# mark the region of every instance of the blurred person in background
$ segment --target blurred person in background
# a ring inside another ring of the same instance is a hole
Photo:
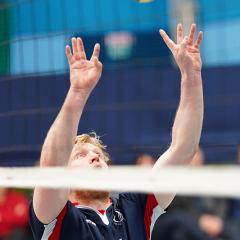
[[[0,240],[24,240],[29,239],[29,229],[30,229],[28,217],[29,218],[28,208],[29,210],[29,201],[25,195],[17,191],[15,191],[5,187],[0,187]]]
[[[230,199],[211,197],[199,197],[195,196],[187,197],[176,196],[169,208],[168,209],[168,214],[161,216],[155,225],[160,229],[165,229],[161,231],[156,230],[153,234],[153,239],[163,240],[167,239],[172,240],[205,240],[209,239],[220,240],[240,240],[240,225],[230,217]],[[205,158],[203,150],[199,147],[197,152],[190,165],[190,167],[198,167],[205,164]],[[175,230],[173,231],[173,226]]]
[[[153,166],[155,164],[156,160],[150,153],[140,153],[142,154],[137,154],[134,159],[133,163],[134,165],[147,166]]]
[[[196,213],[192,213],[198,221],[198,225],[200,229],[208,234],[212,239],[219,240],[240,240],[240,226],[233,218],[231,212],[231,199],[227,198],[207,197],[196,197],[192,199],[193,203],[195,200]],[[203,150],[199,146],[199,149],[190,166],[194,167],[201,166],[205,164],[205,158]]]

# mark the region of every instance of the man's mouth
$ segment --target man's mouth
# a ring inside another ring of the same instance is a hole
[[[92,166],[94,167],[92,168],[102,168],[102,166],[97,164]]]

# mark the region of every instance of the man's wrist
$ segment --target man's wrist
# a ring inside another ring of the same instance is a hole
[[[89,90],[80,88],[76,88],[71,85],[70,86],[69,93],[71,93],[71,95],[74,95],[72,96],[78,98],[79,96],[83,96],[82,97],[87,99],[89,96],[92,90]]]
[[[91,92],[83,89],[77,89],[71,86],[70,87],[70,88],[66,98],[65,103],[64,105],[68,107],[69,108],[78,108],[83,109]]]
[[[182,77],[190,77],[197,76],[201,76],[201,70],[189,69],[191,70],[184,70],[186,71],[181,70],[181,73]]]
[[[182,73],[182,85],[187,86],[197,86],[202,85],[202,80],[201,71],[191,70],[193,71],[190,71]]]

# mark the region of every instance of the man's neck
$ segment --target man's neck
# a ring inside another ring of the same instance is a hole
[[[87,206],[92,208],[96,210],[106,210],[110,203],[109,193],[107,192],[88,191],[84,191],[72,190],[69,196],[69,200],[73,203],[77,203],[79,205]]]

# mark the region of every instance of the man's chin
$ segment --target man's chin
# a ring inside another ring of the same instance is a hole
[[[104,199],[109,199],[109,197],[110,193],[107,191],[101,191],[85,190],[75,190],[74,193],[75,191],[75,195],[78,199],[79,198],[87,200],[91,200]]]

